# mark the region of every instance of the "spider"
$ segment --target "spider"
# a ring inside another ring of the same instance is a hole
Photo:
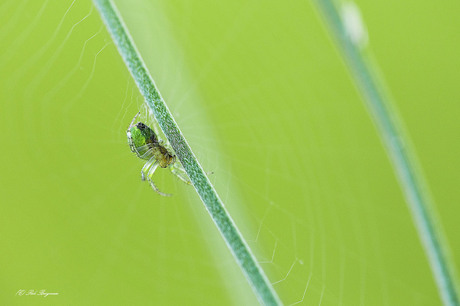
[[[140,158],[147,161],[141,171],[141,177],[143,181],[147,180],[155,191],[162,196],[171,196],[171,194],[167,194],[160,191],[156,186],[152,178],[154,173],[158,166],[162,168],[169,168],[171,172],[187,184],[191,185],[191,183],[184,169],[173,152],[167,148],[165,142],[157,137],[158,133],[156,133],[148,126],[142,122],[134,123],[139,113],[137,113],[134,117],[127,131],[128,143],[132,151]]]

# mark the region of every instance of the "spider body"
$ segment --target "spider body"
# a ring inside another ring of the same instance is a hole
[[[160,167],[165,168],[172,164],[176,161],[176,156],[173,154],[159,141],[157,136],[153,130],[142,122],[138,122],[137,124],[131,125],[127,132],[128,140],[131,150],[140,158],[146,160],[150,160],[153,156],[157,160]]]
[[[155,171],[158,166],[162,168],[170,168],[171,172],[181,179],[181,180],[190,185],[190,181],[181,164],[177,160],[176,155],[165,146],[163,141],[158,138],[157,133],[148,126],[141,122],[134,124],[136,117],[140,114],[138,113],[133,119],[127,131],[128,142],[132,152],[136,154],[139,158],[147,161],[141,171],[142,180],[147,179],[154,190],[161,195],[165,196],[169,196],[171,195],[160,192],[153,182],[152,178]]]

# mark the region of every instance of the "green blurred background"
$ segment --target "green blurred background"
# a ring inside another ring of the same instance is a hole
[[[313,1],[259,1],[115,0],[118,7],[152,75],[185,136],[206,171],[214,171],[211,180],[285,304],[326,305],[437,305],[442,303],[405,202],[380,138],[348,71]],[[175,195],[169,199],[158,196],[140,177],[141,162],[129,151],[125,131],[136,111],[150,118],[138,91],[91,1],[64,1],[0,0],[0,121],[2,146],[0,164],[0,305],[50,304],[55,305],[206,305],[257,304],[257,300],[194,191],[166,171],[158,171],[154,179],[161,190]],[[398,110],[428,184],[455,263],[460,259],[459,161],[460,69],[459,2],[451,1],[436,3],[428,1],[361,1],[357,1],[369,34],[369,48]],[[34,289],[60,293],[49,297],[15,295],[18,291]]]

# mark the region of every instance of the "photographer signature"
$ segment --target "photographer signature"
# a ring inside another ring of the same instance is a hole
[[[25,290],[26,289],[21,289],[16,292],[17,297],[18,296],[41,296],[46,297],[50,295],[57,295],[60,293],[54,293],[46,292],[46,289],[37,290],[33,289]]]

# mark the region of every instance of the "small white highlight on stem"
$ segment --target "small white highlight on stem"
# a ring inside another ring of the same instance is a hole
[[[345,30],[353,44],[359,48],[363,48],[367,46],[368,42],[368,33],[365,25],[362,19],[360,11],[358,7],[355,3],[350,1],[347,1],[342,4],[340,13]]]

